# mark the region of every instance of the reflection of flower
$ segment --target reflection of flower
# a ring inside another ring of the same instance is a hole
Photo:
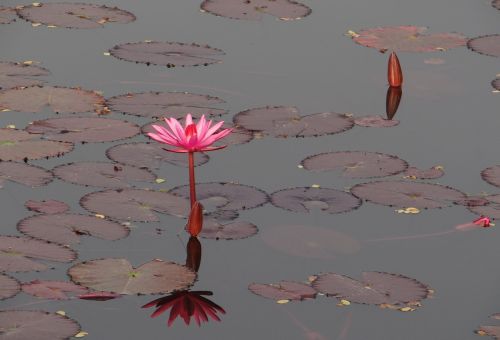
[[[225,315],[225,310],[221,307],[203,296],[211,296],[213,293],[209,291],[178,291],[164,297],[152,301],[141,307],[143,308],[156,307],[156,311],[150,316],[154,318],[158,316],[170,309],[170,315],[168,321],[168,327],[172,325],[176,318],[180,316],[184,321],[186,325],[189,325],[191,317],[193,317],[199,327],[202,322],[209,322],[209,317],[217,321],[221,321],[217,313],[219,312]]]

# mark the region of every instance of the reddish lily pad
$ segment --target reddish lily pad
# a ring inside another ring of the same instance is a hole
[[[312,227],[297,225],[284,225],[270,228],[261,234],[265,243],[272,248],[289,255],[308,258],[330,260],[335,259],[338,255],[353,254],[359,251],[360,247],[360,243],[348,235],[331,229],[316,227]]]
[[[45,200],[39,201],[29,200],[25,202],[25,206],[28,210],[33,211],[44,214],[56,214],[63,213],[69,210],[71,208],[65,203],[60,201],[54,200]]]
[[[475,52],[485,55],[496,57],[500,57],[500,34],[490,35],[482,36],[470,39],[467,43],[468,48]]]
[[[92,216],[66,213],[64,214],[52,214],[48,215],[42,214],[31,216],[19,221],[17,227],[19,231],[25,234],[39,239],[62,244],[74,244],[80,242],[80,236],[92,236],[107,240],[116,240],[127,237],[130,232],[128,228],[118,223]]]
[[[112,293],[106,292],[89,292],[91,293],[82,294],[77,297],[80,299],[85,300],[102,301],[106,301],[118,298],[122,296],[121,294]]]
[[[489,205],[477,206],[469,206],[468,209],[472,212],[480,215],[487,216],[494,219],[500,219],[500,195],[492,195],[484,197],[489,201]]]
[[[53,176],[52,173],[40,167],[26,164],[25,163],[7,162],[0,162],[0,187],[2,187],[5,181],[12,181],[21,184],[33,187],[42,186],[52,181]]]
[[[269,106],[243,111],[234,116],[233,121],[235,125],[240,126],[250,131],[258,132],[262,134],[277,137],[308,137],[326,135],[338,133],[351,129],[354,125],[353,120],[345,115],[331,112],[318,113],[305,116],[301,116],[296,107],[280,106],[271,107]]]
[[[443,167],[435,166],[428,169],[423,170],[413,167],[409,167],[405,172],[405,176],[416,179],[436,179],[442,177],[444,174],[444,170],[441,168]]]
[[[201,232],[199,236],[203,238],[220,240],[218,239],[229,240],[243,239],[254,235],[258,232],[258,228],[254,224],[244,221],[238,221],[226,223],[221,223],[213,219],[205,219],[203,223],[203,227]]]
[[[500,165],[494,165],[496,166],[492,166],[485,169],[481,172],[481,176],[483,180],[492,185],[500,188]]]
[[[211,47],[207,45],[200,45],[195,43],[163,42],[147,42],[128,43],[115,46],[108,52],[113,56],[119,59],[137,63],[160,65],[168,67],[185,66],[198,66],[202,65],[207,66],[210,64],[219,63],[221,62],[218,57],[225,54],[222,50]]]
[[[441,51],[466,45],[467,37],[457,33],[447,33],[425,34],[427,27],[409,26],[391,26],[389,27],[378,27],[359,31],[352,39],[359,44],[368,47],[375,48],[384,52],[388,50],[392,51],[411,52],[424,52]]]
[[[21,287],[18,281],[15,279],[9,276],[2,274],[0,274],[0,300],[3,300],[14,296],[19,292]]]
[[[36,113],[48,106],[53,111],[59,113],[68,113],[101,112],[104,108],[104,98],[100,95],[93,91],[89,91],[77,88],[53,87],[49,86],[31,86],[33,87],[11,89],[0,93],[0,108],[6,109],[14,111]]]
[[[281,281],[278,283],[264,284],[254,283],[250,284],[248,288],[251,292],[262,297],[278,301],[281,300],[289,300],[298,301],[306,299],[314,299],[317,293],[316,290],[309,285],[303,283],[290,281]]]
[[[22,63],[12,62],[0,62],[0,89],[4,90],[19,87],[26,87],[43,84],[41,83],[43,82],[37,79],[33,79],[32,77],[44,76],[49,75],[49,71],[47,69],[34,65],[30,65]],[[1,8],[0,13],[1,15]]]
[[[49,299],[56,300],[68,300],[72,296],[87,293],[88,291],[87,289],[81,286],[75,284],[71,282],[63,281],[43,281],[35,280],[28,283],[23,283],[22,288],[23,292],[39,298]]]
[[[264,14],[268,14],[282,20],[296,20],[307,16],[311,13],[311,9],[305,5],[291,0],[246,0],[242,1],[220,0],[205,0],[200,6],[202,11],[218,16],[235,19],[252,20],[261,20]]]
[[[70,338],[77,334],[80,330],[79,324],[75,321],[67,317],[58,314],[41,311],[4,310],[6,311],[0,311],[0,327],[2,340],[22,340],[26,339],[47,340],[65,340]]]
[[[135,268],[131,265],[127,259],[113,258],[108,258],[84,262],[77,264],[69,269],[68,273],[73,281],[83,286],[96,290],[128,295],[139,294],[150,294],[169,293],[176,290],[186,289],[193,284],[196,278],[196,273],[184,266],[171,262],[162,261],[157,259]]]
[[[338,170],[342,171],[342,176],[349,178],[369,178],[391,176],[402,172],[406,170],[408,166],[407,162],[395,156],[376,152],[356,151],[342,151],[336,152],[325,153],[309,156],[301,162],[305,169],[316,171],[333,171]]]
[[[217,116],[227,113],[222,109],[211,107],[225,102],[221,98],[204,95],[196,94],[185,92],[147,92],[145,93],[130,93],[123,95],[113,97],[107,100],[108,107],[113,111],[141,117],[156,118],[156,119],[164,117],[183,118],[187,113],[191,113],[194,118],[199,118],[204,114],[208,116]]]
[[[23,6],[17,10],[18,15],[25,20],[34,23],[40,23],[49,26],[84,29],[99,28],[109,23],[127,23],[135,21],[136,17],[131,13],[117,8],[94,4],[76,3],[43,3]]]
[[[403,208],[412,207],[422,209],[441,208],[449,206],[455,202],[465,198],[465,194],[453,188],[441,185],[429,183],[423,183],[399,181],[379,181],[374,182],[359,184],[351,188],[351,192],[356,196],[372,203]]]
[[[25,272],[34,270],[39,271],[48,269],[47,265],[36,262],[32,259],[53,261],[60,262],[70,262],[76,259],[76,253],[72,250],[57,244],[52,243],[28,237],[4,236],[0,236],[0,271],[17,272]]]
[[[113,219],[146,222],[155,222],[160,221],[156,213],[167,214],[182,217],[188,216],[189,212],[189,201],[185,199],[166,192],[137,189],[120,189],[116,190],[108,190],[90,193],[86,195],[80,200],[80,204],[86,209],[94,213],[102,214]]]
[[[268,202],[269,196],[262,190],[254,187],[240,184],[219,182],[214,182],[210,183],[196,183],[197,198],[204,206],[209,205],[202,202],[206,200],[218,201],[215,204],[218,210],[244,210],[258,207]],[[186,198],[189,198],[189,185],[175,187],[169,191],[172,194]]]
[[[462,199],[455,201],[456,204],[461,205],[468,207],[475,207],[488,205],[490,202],[485,197],[481,196],[467,196]]]
[[[380,272],[362,272],[362,282],[343,275],[332,273],[319,274],[312,285],[318,292],[331,296],[357,303],[381,305],[381,304],[398,305],[405,305],[415,303],[427,298],[430,294],[428,286],[414,279],[399,274],[395,274]]]
[[[0,24],[8,24],[15,21],[17,16],[16,15],[15,9],[6,7],[0,6]]]
[[[374,115],[372,116],[367,116],[356,118],[354,121],[355,124],[359,126],[368,127],[391,127],[399,125],[399,121],[397,120],[386,119],[379,115]]]

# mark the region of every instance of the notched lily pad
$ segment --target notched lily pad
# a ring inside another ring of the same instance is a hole
[[[28,210],[44,214],[56,214],[63,213],[69,210],[71,208],[65,203],[60,201],[54,200],[45,200],[39,201],[29,200],[25,202],[25,206]]]
[[[30,65],[22,63],[14,62],[0,62],[0,89],[4,90],[19,87],[26,87],[43,84],[43,81],[37,79],[33,79],[32,77],[45,76],[51,74],[47,69],[34,65]],[[2,12],[0,7],[0,17]]]
[[[11,181],[28,186],[34,187],[41,186],[45,185],[52,181],[53,176],[52,173],[40,167],[26,164],[25,163],[7,162],[0,162],[0,188],[3,187],[3,183],[6,181]]]
[[[238,221],[226,223],[222,223],[214,219],[205,219],[203,223],[203,227],[201,232],[199,236],[203,238],[212,239],[234,240],[247,238],[254,235],[258,233],[258,228],[254,224],[244,221]]]
[[[488,200],[489,204],[480,206],[468,206],[468,209],[472,212],[480,215],[487,216],[494,219],[500,219],[500,195],[492,195],[484,197]]]
[[[248,289],[253,293],[260,296],[265,298],[270,299],[277,301],[282,300],[289,300],[298,301],[306,299],[314,299],[317,293],[316,290],[309,285],[303,283],[290,281],[281,281],[277,283],[265,284],[253,283],[248,286]]]
[[[438,166],[435,166],[428,169],[424,169],[424,170],[416,168],[417,167],[409,167],[405,172],[405,177],[407,177],[411,179],[436,179],[441,177],[444,175],[444,171],[442,167]]]
[[[286,106],[268,106],[266,107],[256,108],[240,112],[233,117],[233,121],[236,126],[240,126],[250,131],[257,132],[266,135],[277,137],[309,137],[327,135],[338,133],[351,129],[355,124],[352,119],[344,115],[332,112],[318,113],[305,116],[301,116],[297,108]]]
[[[485,169],[481,172],[481,176],[483,180],[492,185],[500,188],[500,165],[494,165],[496,166],[492,166]]]
[[[87,289],[81,286],[75,284],[71,282],[63,281],[43,281],[35,280],[28,283],[23,283],[22,288],[23,292],[39,298],[49,299],[54,300],[68,300],[72,296],[87,293],[88,291]]]
[[[80,236],[92,236],[106,240],[116,240],[127,237],[130,232],[128,228],[118,223],[92,216],[67,213],[62,214],[52,214],[48,215],[42,214],[31,216],[19,221],[17,227],[19,231],[27,235],[40,239],[61,244],[71,244],[80,243]]]
[[[165,42],[150,41],[146,42],[127,43],[115,46],[108,52],[113,56],[119,59],[137,63],[141,63],[149,65],[159,65],[168,67],[185,66],[199,66],[201,65],[208,66],[209,64],[220,63],[219,57],[225,54],[222,50],[211,47],[207,45],[200,45],[195,43]]]
[[[0,24],[8,24],[12,22],[16,21],[16,14],[15,9],[6,7],[0,6]]]
[[[391,176],[402,172],[406,170],[408,166],[407,162],[395,156],[376,152],[358,151],[341,151],[339,152],[332,152],[319,154],[307,157],[301,163],[305,169],[316,171],[341,171],[343,177],[352,178],[369,178]]]
[[[127,259],[113,258],[108,258],[84,262],[77,264],[69,269],[68,273],[73,281],[85,287],[101,291],[130,295],[137,294],[150,294],[169,293],[176,290],[186,289],[193,284],[196,278],[196,274],[186,267],[172,262],[168,262],[157,259],[144,264],[136,268],[131,265]]]
[[[307,16],[311,13],[311,9],[305,5],[291,0],[240,0],[236,1],[228,0],[205,0],[200,6],[202,11],[218,16],[235,19],[252,20],[261,20],[264,14],[268,14],[282,20],[296,20]]]
[[[399,125],[399,121],[398,120],[386,119],[379,115],[374,115],[372,116],[368,116],[360,117],[355,119],[354,122],[356,125],[364,127],[391,127]]]
[[[21,287],[18,281],[15,279],[9,276],[2,274],[0,274],[0,300],[3,300],[14,296],[20,291]],[[2,334],[1,329],[0,330],[0,334]]]
[[[475,52],[485,55],[496,57],[500,57],[500,34],[494,34],[492,35],[487,35],[474,38],[470,39],[467,43],[468,48]]]

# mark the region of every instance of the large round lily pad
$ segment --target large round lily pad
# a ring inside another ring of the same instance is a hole
[[[86,195],[80,200],[80,204],[86,209],[94,213],[101,214],[114,219],[121,220],[148,222],[155,222],[159,220],[157,213],[167,214],[182,217],[188,216],[190,210],[188,200],[174,195],[170,193],[158,191],[137,189],[120,189],[116,190],[108,190],[90,193]]]
[[[118,223],[99,218],[93,216],[65,213],[60,214],[41,214],[28,217],[18,222],[17,228],[21,232],[32,237],[62,244],[69,244],[80,243],[80,236],[92,236],[107,240],[117,240],[128,236],[129,232],[128,228]]]
[[[382,51],[421,52],[442,51],[461,46],[466,46],[467,38],[459,33],[445,33],[425,34],[427,27],[409,26],[390,26],[388,27],[379,27],[361,30],[352,38],[356,43],[368,47],[375,48]]]
[[[96,290],[128,295],[137,294],[148,294],[169,293],[176,290],[186,289],[193,284],[196,278],[196,274],[186,267],[172,262],[168,262],[157,259],[135,268],[131,265],[127,259],[113,258],[108,258],[89,261],[77,264],[69,269],[68,273],[73,281],[88,288]]]
[[[233,122],[237,125],[249,130],[276,137],[309,137],[333,134],[342,132],[352,128],[354,124],[352,119],[344,115],[332,112],[318,113],[305,116],[301,116],[297,108],[286,106],[279,106],[271,107],[269,106],[242,111],[233,117]]]
[[[127,43],[115,46],[108,52],[114,57],[131,62],[167,66],[165,67],[188,66],[194,66],[207,65],[221,62],[218,57],[225,54],[222,50],[211,47],[207,45],[200,45],[195,43],[165,42],[148,41],[148,42]]]
[[[53,87],[49,86],[34,86],[25,88],[11,89],[0,93],[0,108],[15,111],[36,113],[49,106],[51,110],[58,113],[68,113],[101,112],[104,108],[104,98],[100,95],[93,91],[89,91],[77,88]]]
[[[0,300],[6,299],[14,296],[19,292],[21,287],[18,281],[15,279],[9,276],[2,274],[0,274]],[[1,332],[0,330],[0,334],[1,336]]]
[[[2,187],[5,181],[12,181],[21,184],[33,187],[40,186],[44,185],[52,181],[53,176],[52,173],[40,167],[26,164],[24,163],[9,162],[0,162],[0,187]]]
[[[323,153],[307,157],[301,162],[305,169],[316,171],[341,171],[342,177],[353,178],[367,178],[391,176],[402,172],[406,170],[408,166],[407,162],[395,156],[376,152],[358,151],[342,151],[338,152]]]
[[[271,203],[275,206],[289,211],[306,213],[315,208],[320,208],[321,210],[331,214],[342,213],[350,211],[357,208],[361,205],[361,200],[354,196],[350,193],[334,189],[324,188],[302,187],[285,189],[275,192],[271,195]]]
[[[216,97],[185,92],[147,92],[145,93],[130,93],[123,95],[113,97],[107,100],[108,107],[113,111],[143,117],[153,118],[172,117],[177,119],[184,117],[187,113],[191,113],[194,118],[199,118],[204,114],[208,116],[217,116],[227,113],[222,109],[212,107],[225,102],[221,99]]]
[[[496,219],[500,219],[500,195],[492,195],[484,197],[488,200],[489,204],[485,205],[477,206],[468,206],[468,209],[472,212],[481,215]]]
[[[421,209],[434,208],[441,208],[452,205],[455,202],[465,198],[465,194],[455,189],[446,186],[428,183],[420,183],[400,181],[379,181],[374,182],[359,184],[351,188],[351,192],[356,196],[370,202],[387,206],[402,207],[413,207]]]
[[[34,270],[39,271],[49,269],[46,265],[33,260],[45,260],[59,262],[72,262],[76,257],[76,253],[72,250],[66,247],[56,244],[28,237],[4,236],[0,236],[0,271],[19,272],[25,272]]]
[[[49,299],[56,300],[68,300],[72,296],[88,293],[87,289],[83,287],[67,281],[45,281],[35,280],[28,283],[23,283],[22,288],[23,292],[39,298]]]
[[[258,233],[258,228],[254,224],[244,221],[236,221],[232,222],[222,223],[214,219],[205,219],[203,222],[203,227],[199,236],[203,238],[220,240],[218,239],[229,240],[243,239],[254,235]]]
[[[482,179],[492,185],[500,188],[500,165],[496,165],[487,168],[482,171],[481,174]]]
[[[49,71],[47,69],[34,65],[30,65],[22,63],[12,62],[0,62],[0,89],[4,90],[13,88],[18,87],[27,87],[36,85],[40,85],[42,81],[37,79],[33,79],[32,77],[45,76],[49,74]]]
[[[63,213],[69,210],[71,208],[65,203],[60,201],[54,200],[43,200],[41,201],[29,200],[25,202],[25,206],[28,210],[44,214],[56,214]]]
[[[495,34],[491,35],[482,36],[470,39],[467,43],[468,48],[475,52],[485,55],[496,57],[500,57],[500,34]]]
[[[99,28],[109,23],[126,23],[134,21],[137,18],[131,13],[117,8],[94,4],[76,3],[62,3],[39,3],[31,5],[23,6],[17,9],[18,15],[25,20],[34,23],[40,23],[46,25],[69,28],[87,29],[94,28]]]
[[[0,24],[8,24],[15,21],[17,16],[15,10],[12,8],[11,8],[0,6]]]
[[[290,281],[281,281],[277,283],[265,284],[253,283],[248,286],[248,289],[253,293],[262,297],[278,301],[281,300],[295,300],[295,301],[307,299],[311,299],[315,298],[317,293],[316,290],[309,285],[303,283]]]
[[[71,338],[80,331],[80,327],[77,322],[65,316],[53,313],[43,311],[13,310],[0,311],[0,334],[2,340],[25,340],[29,339],[44,340],[63,340]]]
[[[311,9],[305,5],[291,0],[240,0],[236,1],[232,0],[205,0],[201,5],[201,10],[215,15],[234,19],[255,20],[261,20],[264,14],[268,14],[282,20],[297,20],[309,15],[311,13]]]

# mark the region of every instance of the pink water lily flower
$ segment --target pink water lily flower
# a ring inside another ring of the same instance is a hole
[[[222,121],[217,123],[212,126],[212,121],[207,121],[204,114],[199,120],[197,124],[194,124],[191,114],[187,114],[184,127],[180,124],[178,120],[174,118],[164,118],[167,124],[169,129],[159,125],[151,125],[158,133],[148,133],[148,136],[155,140],[178,148],[173,150],[164,149],[171,152],[184,153],[211,151],[221,149],[227,146],[211,147],[212,144],[230,134],[233,129],[224,129],[218,132],[224,122]]]

